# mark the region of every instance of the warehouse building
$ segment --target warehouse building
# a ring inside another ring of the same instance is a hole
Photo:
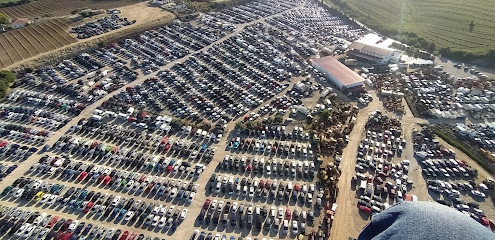
[[[374,63],[372,64],[377,64],[398,63],[402,56],[402,51],[387,47],[392,44],[393,40],[389,39],[385,39],[373,33],[370,33],[362,38],[350,44],[347,49],[347,55],[360,61]]]
[[[348,89],[358,88],[363,86],[364,80],[361,76],[340,62],[332,56],[325,57],[314,59],[312,64],[314,68],[321,72],[325,74],[326,78],[341,90]]]

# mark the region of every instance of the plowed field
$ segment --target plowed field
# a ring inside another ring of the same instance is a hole
[[[103,9],[116,8],[127,5],[141,2],[143,1],[137,0],[101,0],[97,1],[93,0],[40,0],[26,4],[10,7],[0,9],[4,13],[11,18],[29,17],[30,18],[46,16],[51,16],[49,17],[68,15],[75,9],[89,8],[92,9]]]
[[[63,19],[52,19],[44,22],[34,24],[21,29],[13,30],[0,34],[0,52],[4,52],[7,54],[0,54],[0,68],[10,65],[18,61],[35,56],[42,53],[76,42],[76,40],[67,33],[69,22]]]

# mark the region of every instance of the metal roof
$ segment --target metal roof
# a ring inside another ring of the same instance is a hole
[[[317,65],[333,77],[335,80],[340,82],[344,86],[351,86],[351,85],[364,82],[364,79],[358,74],[340,62],[332,56],[325,57],[319,58],[313,60],[313,64]]]

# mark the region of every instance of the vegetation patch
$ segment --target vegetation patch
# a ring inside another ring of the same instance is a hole
[[[0,99],[3,99],[7,94],[7,90],[11,84],[15,81],[16,77],[14,73],[6,70],[2,70],[1,72],[0,70]]]
[[[494,172],[490,166],[488,161],[483,155],[483,154],[476,150],[471,148],[457,138],[457,137],[447,133],[443,131],[439,128],[435,126],[432,126],[431,129],[437,136],[441,138],[449,144],[460,150],[466,154],[468,156],[475,161],[488,172],[491,174],[495,173]]]

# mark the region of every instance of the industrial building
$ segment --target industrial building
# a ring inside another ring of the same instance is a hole
[[[398,63],[402,56],[402,51],[387,47],[392,44],[393,40],[389,39],[385,39],[375,34],[371,33],[362,38],[350,44],[347,49],[347,55],[360,61],[369,62],[375,64]]]
[[[321,72],[325,74],[326,78],[341,90],[355,88],[363,86],[364,80],[361,76],[340,62],[332,56],[325,57],[314,59],[312,64],[314,68]]]

